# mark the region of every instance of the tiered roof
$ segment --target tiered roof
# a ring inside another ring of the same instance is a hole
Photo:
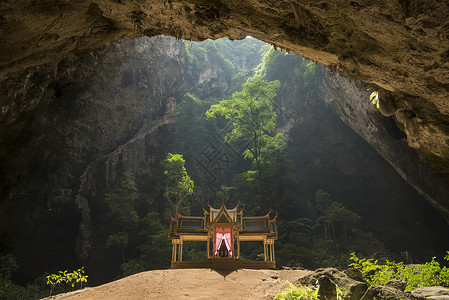
[[[248,217],[243,217],[243,209],[239,210],[239,205],[232,209],[228,209],[223,205],[218,209],[209,206],[209,211],[204,210],[204,217],[184,216],[176,212],[176,216],[171,218],[169,237],[173,239],[181,236],[207,236],[209,230],[215,225],[227,223],[231,224],[233,228],[239,231],[240,239],[243,240],[259,240],[264,237],[267,238],[277,238],[277,229],[276,222],[277,214],[270,220],[271,209],[269,213],[264,216]]]

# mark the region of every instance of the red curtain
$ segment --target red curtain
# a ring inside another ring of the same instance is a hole
[[[230,227],[227,227],[223,228],[216,228],[215,247],[214,255],[218,257],[218,252],[220,248],[223,241],[224,240],[226,247],[231,257],[233,254],[233,246],[231,234],[231,229]]]

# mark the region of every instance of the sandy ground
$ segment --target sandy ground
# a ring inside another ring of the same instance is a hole
[[[149,271],[133,275],[98,287],[88,288],[70,293],[57,295],[46,299],[66,300],[71,299],[186,299],[267,299],[267,295],[273,295],[286,287],[286,280],[293,282],[311,272],[306,270],[255,270],[243,269],[236,271],[231,271],[203,269],[170,269],[168,270],[161,270]]]

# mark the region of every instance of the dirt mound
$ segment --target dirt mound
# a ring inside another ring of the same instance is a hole
[[[167,270],[161,270],[149,271],[137,274],[103,285],[66,294],[62,294],[46,299],[106,299],[110,300],[115,299],[215,299],[221,298],[240,299],[267,299],[265,295],[273,295],[286,287],[285,281],[294,282],[311,272],[306,270],[255,270],[243,269],[236,271],[201,269],[171,269]]]

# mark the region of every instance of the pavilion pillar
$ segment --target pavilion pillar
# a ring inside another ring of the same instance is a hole
[[[240,243],[239,234],[237,231],[237,257],[240,258]]]
[[[235,244],[236,236],[236,232],[233,228],[232,233],[232,242],[231,240],[232,244],[231,243],[232,247],[232,257],[235,258],[236,256],[235,250],[236,250],[234,246]]]
[[[267,261],[268,252],[267,245],[267,240],[265,237],[264,242],[264,261]]]
[[[207,259],[211,258],[210,257],[210,235],[208,235],[207,242]]]
[[[179,244],[178,257],[178,261],[180,261],[181,263],[182,259],[183,245],[183,243],[182,239],[179,239]]]
[[[172,261],[180,261],[181,257],[182,258],[181,254],[181,250],[182,250],[180,247],[181,243],[182,243],[180,239],[173,239],[172,242],[173,247],[172,248]]]

